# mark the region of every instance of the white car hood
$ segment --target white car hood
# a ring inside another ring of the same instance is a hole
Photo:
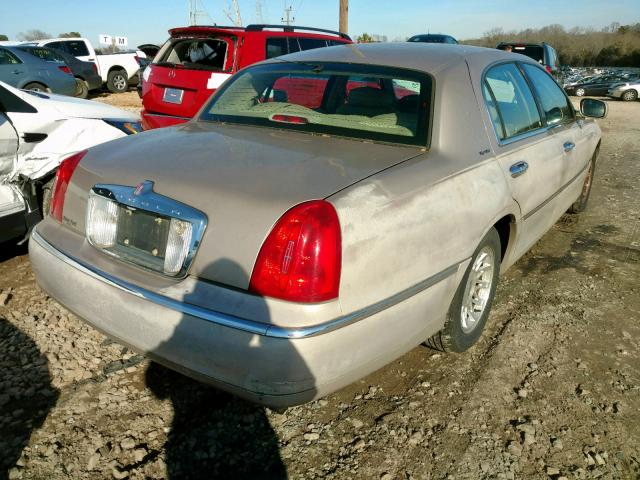
[[[36,94],[23,91],[19,91],[20,97],[38,109],[38,111],[47,111],[62,118],[118,119],[132,121],[139,121],[139,115],[99,102],[61,95],[53,94]]]
[[[13,168],[9,167],[10,173],[0,178],[0,183],[15,181],[21,174],[33,180],[43,177],[55,170],[62,160],[74,153],[108,141],[126,136],[125,132],[103,121],[105,119],[135,122],[139,121],[139,115],[99,102],[52,94],[35,94],[13,88],[3,83],[3,87],[37,109],[37,113],[24,113],[8,112],[8,116],[19,137],[19,147],[14,159],[4,159],[13,163]],[[42,141],[28,143],[23,140],[26,133],[31,134],[45,134],[46,138]]]

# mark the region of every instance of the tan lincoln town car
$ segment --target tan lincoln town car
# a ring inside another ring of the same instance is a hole
[[[593,118],[606,116],[605,103],[585,98],[579,113],[545,70],[526,56],[496,50],[454,45],[405,43],[338,46],[293,54],[252,66],[231,77],[188,123],[113,141],[70,156],[59,169],[49,216],[35,228],[30,241],[30,257],[40,286],[63,305],[103,333],[167,366],[245,398],[274,407],[286,407],[322,397],[387,364],[421,343],[446,351],[463,352],[478,339],[486,323],[500,274],[520,257],[565,213],[586,208],[602,133]]]

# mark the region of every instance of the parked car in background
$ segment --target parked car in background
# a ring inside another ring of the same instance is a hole
[[[72,153],[106,141],[126,136],[141,130],[138,117],[126,111],[101,103],[39,92],[18,90],[0,81],[0,242],[24,237],[48,208],[54,175],[62,159]]]
[[[170,29],[170,37],[144,72],[142,82],[142,99],[143,103],[142,120],[145,130],[178,124],[189,120],[224,81],[237,71],[256,62],[290,53],[324,47],[352,43],[350,37],[345,34],[328,30],[295,26],[267,25],[249,25],[245,27],[213,27],[195,26]]]
[[[586,80],[575,83],[570,85],[566,85],[564,88],[567,94],[580,97],[587,95],[606,95],[612,85],[620,83],[623,79],[623,75],[616,74],[614,75],[602,75]]]
[[[40,40],[31,44],[53,48],[67,53],[83,61],[90,61],[96,64],[98,73],[109,90],[114,93],[120,93],[128,90],[129,86],[135,86],[138,82],[139,58],[144,58],[145,54],[141,51],[135,52],[121,52],[113,54],[97,54],[92,44],[87,38],[57,38]]]
[[[89,149],[62,162],[50,215],[34,229],[29,258],[39,284],[54,298],[106,334],[164,364],[256,402],[282,408],[326,395],[385,365],[424,341],[441,350],[464,351],[477,341],[487,321],[499,276],[543,235],[567,209],[577,213],[586,207],[602,132],[590,116],[605,116],[606,103],[584,98],[577,114],[565,93],[536,61],[492,49],[418,43],[382,43],[304,51],[247,67],[229,79],[188,124],[153,131]]]
[[[137,49],[143,52],[149,60],[152,60],[158,52],[160,50],[160,46],[153,44],[142,44],[137,47]]]
[[[510,46],[512,52],[522,54],[531,58],[543,66],[556,80],[560,85],[564,85],[564,76],[556,50],[552,46],[545,42],[539,43],[505,42],[500,42],[496,48],[503,50]]]
[[[449,35],[441,34],[419,34],[411,37],[406,41],[411,42],[436,43],[454,44],[458,44],[458,41],[453,37]]]
[[[607,96],[625,101],[634,101],[638,99],[640,95],[640,80],[633,81],[629,81],[612,85],[607,92]]]
[[[102,80],[97,72],[97,68],[95,63],[82,61],[71,55],[53,48],[29,45],[24,45],[16,47],[46,61],[64,62],[70,69],[76,80],[76,96],[80,98],[88,98],[89,91],[101,88],[102,84]]]
[[[20,89],[40,91],[48,91],[65,95],[76,95],[76,82],[68,66],[63,61],[46,61],[23,50],[18,47],[0,47],[0,81]]]

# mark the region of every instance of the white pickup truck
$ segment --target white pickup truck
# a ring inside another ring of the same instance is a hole
[[[134,53],[97,54],[90,41],[85,38],[76,37],[78,38],[57,38],[45,39],[29,43],[40,46],[46,46],[64,51],[72,55],[81,60],[94,62],[97,67],[98,73],[111,92],[116,93],[120,93],[126,91],[130,85],[135,85],[139,82],[138,73],[140,66],[138,58],[146,58],[146,56],[141,50]]]

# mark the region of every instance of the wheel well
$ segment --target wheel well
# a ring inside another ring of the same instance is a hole
[[[114,71],[121,71],[126,72],[126,69],[120,66],[113,66],[109,69],[108,73],[110,73]]]
[[[494,227],[498,233],[500,239],[501,247],[501,259],[504,259],[508,246],[510,238],[511,232],[511,225],[515,219],[512,215],[508,215],[503,217],[494,224]]]

